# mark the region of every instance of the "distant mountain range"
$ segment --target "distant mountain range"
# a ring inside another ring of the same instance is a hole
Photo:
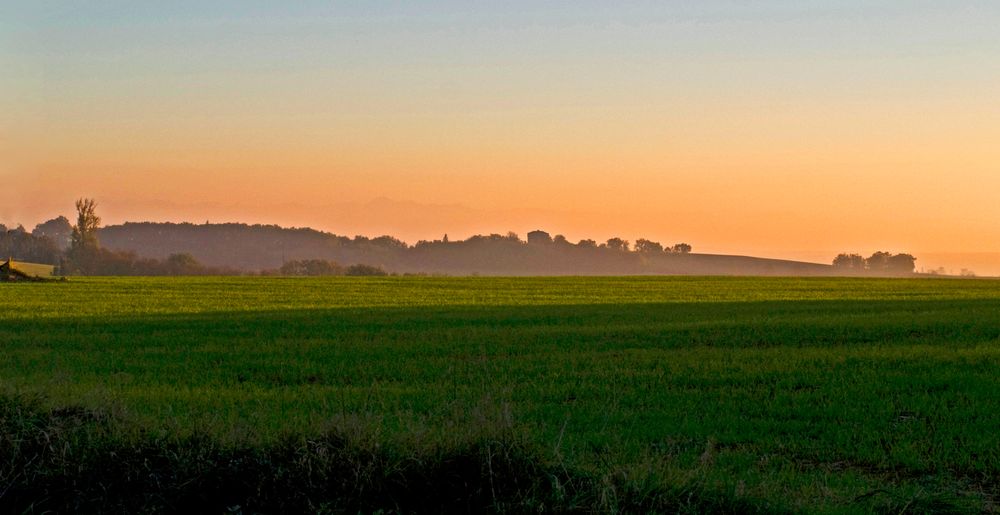
[[[100,229],[98,235],[102,245],[109,249],[131,251],[143,257],[162,259],[174,254],[189,254],[205,265],[234,268],[245,271],[275,270],[291,260],[323,259],[346,265],[360,263],[379,266],[390,272],[462,275],[605,275],[655,274],[726,275],[778,275],[807,276],[840,275],[831,265],[744,256],[655,251],[636,251],[621,247],[619,242],[598,243],[586,240],[578,244],[551,238],[540,230],[530,243],[511,233],[476,236],[460,241],[421,241],[411,246],[391,236],[350,238],[307,228],[285,228],[273,225],[252,225],[237,223],[207,224],[142,222],[108,226]]]

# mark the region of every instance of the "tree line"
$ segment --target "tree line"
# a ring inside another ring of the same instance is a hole
[[[914,272],[916,258],[910,254],[906,253],[893,254],[885,251],[877,251],[867,258],[855,253],[841,253],[834,258],[832,264],[835,269],[857,273],[902,274],[909,274]]]
[[[40,235],[37,231],[27,232],[22,225],[12,230],[0,223],[0,262],[12,257],[23,261],[47,264],[57,264],[62,256],[63,250],[52,238]]]
[[[194,275],[254,273],[272,275],[379,275],[391,270],[401,273],[443,273],[447,274],[590,273],[612,274],[658,272],[652,268],[660,259],[689,254],[693,248],[687,242],[668,245],[642,237],[634,242],[614,236],[601,243],[587,238],[571,244],[562,234],[551,237],[543,231],[533,231],[525,241],[515,233],[474,235],[462,240],[422,240],[412,245],[387,235],[371,238],[364,236],[346,237],[306,228],[285,228],[274,225],[165,223],[141,222],[103,228],[94,199],[79,199],[75,223],[63,216],[38,224],[30,234],[22,226],[10,231],[0,226],[0,251],[22,260],[57,265],[59,273],[69,275]]]
[[[572,244],[562,234],[551,237],[541,231],[532,231],[526,241],[515,233],[474,235],[462,240],[450,240],[446,234],[442,239],[420,241],[410,244],[388,235],[373,237],[360,236],[348,237],[306,228],[287,228],[274,225],[231,223],[202,224],[186,223],[127,222],[121,225],[98,228],[97,233],[104,247],[123,251],[138,250],[145,256],[163,259],[177,253],[189,253],[208,266],[229,267],[248,273],[280,274],[282,269],[294,274],[347,274],[348,263],[361,263],[398,273],[466,274],[576,274],[685,273],[676,266],[668,271],[657,265],[664,259],[690,254],[693,247],[686,243],[667,245],[648,239],[638,239],[633,247],[627,239],[614,237],[600,243],[589,238]],[[334,263],[344,268],[327,270],[315,262],[305,265],[310,259]]]
[[[101,220],[96,213],[96,202],[91,199],[81,199],[76,202],[77,224],[73,224],[63,215],[37,225],[30,233],[22,225],[12,230],[0,223],[0,255],[22,261],[56,265],[57,275],[222,275],[239,273],[234,269],[223,267],[211,267],[200,264],[191,254],[181,253],[172,254],[164,259],[141,258],[135,251],[113,250],[101,247],[98,235]]]
[[[665,244],[643,237],[632,242],[616,236],[601,242],[585,238],[573,243],[561,235],[538,230],[529,232],[524,240],[517,233],[474,235],[460,241],[447,238],[420,241],[412,245],[390,236],[352,238],[306,228],[285,228],[274,225],[166,223],[142,222],[103,227],[93,199],[79,199],[75,223],[61,216],[37,225],[30,233],[22,227],[10,230],[0,225],[0,254],[27,261],[57,265],[59,273],[87,275],[206,275],[210,274],[321,275],[440,274],[451,275],[621,275],[644,274],[813,275],[849,274],[895,275],[912,272],[914,259],[910,254],[876,253],[866,259],[857,254],[840,254],[832,266],[770,259],[692,253],[692,246],[687,243]]]
[[[152,276],[175,275],[240,275],[246,271],[224,265],[205,265],[188,252],[175,252],[161,259],[140,256],[133,250],[110,249],[101,245],[100,234],[101,220],[96,211],[97,203],[92,199],[79,199],[75,204],[77,215],[76,225],[72,223],[63,215],[39,224],[30,233],[21,225],[11,230],[0,223],[0,255],[22,261],[56,265],[56,272],[60,275],[145,275]],[[286,262],[279,270],[262,270],[260,274],[277,275],[332,275],[369,276],[388,275],[381,267],[361,264],[343,267],[334,262],[318,260],[293,261]],[[372,240],[377,244],[396,244],[385,237]]]

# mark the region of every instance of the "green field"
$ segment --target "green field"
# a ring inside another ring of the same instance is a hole
[[[0,383],[4,396],[1,450],[15,457],[0,463],[0,504],[40,511],[92,486],[73,475],[113,453],[157,452],[160,458],[194,443],[223,456],[265,456],[272,469],[299,471],[310,445],[335,435],[366,475],[351,476],[379,492],[381,481],[418,476],[433,484],[421,466],[460,467],[468,454],[486,478],[477,507],[518,511],[606,511],[977,512],[994,510],[1000,475],[1000,282],[988,280],[810,278],[387,278],[75,278],[66,282],[5,284],[0,291]],[[302,500],[309,511],[422,510],[399,496],[419,483],[395,485],[393,502],[363,493],[319,504]],[[280,462],[270,450],[292,446],[301,462]],[[144,509],[170,509],[169,500],[142,498]],[[153,488],[146,472],[129,475],[138,489]],[[50,441],[62,442],[61,451],[47,450]],[[249,513],[254,503],[233,498]],[[203,459],[194,469],[214,471]],[[323,489],[306,485],[305,497]],[[4,480],[14,485],[4,497]]]

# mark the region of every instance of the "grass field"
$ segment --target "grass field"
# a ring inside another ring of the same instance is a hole
[[[0,415],[0,511],[177,509],[183,503],[214,503],[215,512],[430,510],[588,511],[939,512],[994,512],[1000,474],[1000,282],[990,280],[793,278],[386,278],[78,278],[66,282],[4,284],[0,292],[0,384],[5,398]]]

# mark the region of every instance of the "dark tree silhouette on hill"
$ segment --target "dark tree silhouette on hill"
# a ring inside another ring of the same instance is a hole
[[[166,260],[165,264],[170,274],[175,275],[189,275],[196,272],[201,268],[201,264],[191,254],[185,253],[171,254]]]
[[[634,250],[635,248],[635,252],[642,253],[662,253],[664,249],[660,243],[645,239],[641,238],[636,240]]]
[[[884,272],[889,270],[889,261],[892,256],[891,253],[883,251],[875,252],[865,260],[866,269],[873,272]]]
[[[63,265],[64,273],[82,273],[86,274],[97,273],[100,259],[100,246],[97,235],[100,224],[100,219],[96,213],[96,201],[92,199],[82,198],[77,200],[75,204],[77,211],[77,223],[72,228],[70,247],[66,255],[66,259]]]
[[[890,271],[900,273],[910,273],[914,272],[916,258],[910,254],[901,253],[891,256],[888,260],[887,266]]]
[[[36,225],[32,232],[32,236],[51,239],[59,248],[64,249],[70,245],[73,232],[73,227],[69,220],[64,216],[58,216],[58,217]]]
[[[692,252],[692,246],[686,243],[678,243],[673,245],[671,249],[671,253],[679,253],[684,254]]]
[[[836,256],[832,263],[834,268],[842,271],[865,272],[872,274],[887,274],[891,275],[904,274],[910,274],[914,272],[916,258],[908,253],[893,254],[885,251],[877,251],[867,258],[855,253],[842,253]]]
[[[59,261],[61,251],[51,239],[37,237],[24,231],[10,230],[8,231],[0,231],[0,263],[9,258],[22,261],[56,265]]]
[[[605,245],[608,249],[625,252],[629,250],[630,243],[626,240],[616,237],[607,240]]]
[[[852,254],[842,253],[835,257],[832,264],[836,268],[844,270],[848,270],[861,272],[865,270],[865,258],[859,254]]]
[[[77,217],[77,224],[72,227],[71,242],[71,248],[74,250],[93,250],[99,248],[99,243],[97,235],[101,220],[96,214],[96,201],[91,199],[82,198],[76,201]]]
[[[383,235],[370,240],[371,243],[379,247],[388,248],[398,248],[403,249],[407,248],[407,244],[401,240],[388,235]]]

